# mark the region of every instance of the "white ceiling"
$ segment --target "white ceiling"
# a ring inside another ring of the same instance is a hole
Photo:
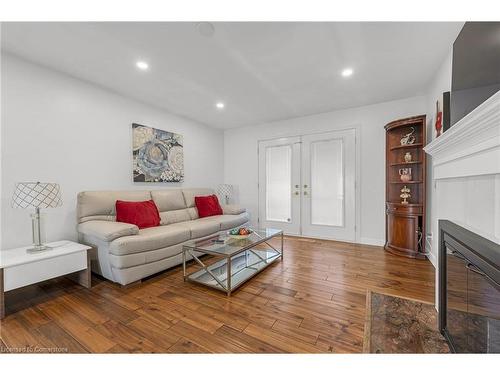
[[[218,128],[230,128],[381,102],[423,94],[432,77],[447,54],[463,23],[398,23],[392,22],[370,23],[317,23],[279,22],[263,23],[214,23],[215,33],[211,38],[200,34],[195,23],[162,22],[158,23],[2,23],[2,49],[25,58],[108,88],[114,91],[163,108],[169,111]],[[136,68],[135,62],[140,59],[148,61],[150,70],[144,73]],[[348,79],[341,77],[340,72],[346,67],[352,67],[355,73]],[[215,103],[220,100],[226,103],[225,110],[216,110]]]

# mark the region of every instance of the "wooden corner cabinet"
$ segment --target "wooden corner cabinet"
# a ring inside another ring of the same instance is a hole
[[[386,236],[385,249],[391,253],[413,258],[425,259],[425,242],[426,156],[423,150],[426,140],[426,115],[421,115],[391,122],[385,126],[386,134]]]

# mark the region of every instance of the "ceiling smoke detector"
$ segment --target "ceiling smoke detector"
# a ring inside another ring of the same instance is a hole
[[[214,35],[215,29],[213,24],[209,22],[200,22],[196,24],[196,27],[199,33],[204,36],[206,37],[210,37]]]

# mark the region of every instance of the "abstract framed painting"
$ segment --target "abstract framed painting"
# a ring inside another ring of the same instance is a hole
[[[133,182],[182,182],[184,178],[183,149],[183,139],[182,135],[138,124],[132,123],[133,143]]]

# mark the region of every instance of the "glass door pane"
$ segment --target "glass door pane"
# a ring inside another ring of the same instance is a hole
[[[311,224],[315,225],[344,226],[344,182],[343,139],[329,139],[325,140],[311,142]]]
[[[271,221],[289,222],[291,217],[291,183],[292,174],[291,165],[292,149],[291,145],[281,145],[283,146],[266,147],[266,220]]]
[[[466,267],[468,262],[462,254],[448,246],[447,245],[446,258],[447,276],[446,274],[447,302],[446,319],[448,332],[456,352],[461,353],[465,353],[469,352],[467,345],[467,323],[468,319],[467,296],[467,269]]]
[[[467,299],[468,313],[467,340],[468,351],[474,353],[500,353],[500,286],[484,275],[482,271],[472,264],[469,264],[467,274]]]
[[[301,204],[300,173],[301,142],[299,137],[284,137],[259,142],[258,156],[259,162],[259,210],[258,227],[263,228],[273,228],[282,230],[287,234],[300,235],[301,218],[300,209]]]

